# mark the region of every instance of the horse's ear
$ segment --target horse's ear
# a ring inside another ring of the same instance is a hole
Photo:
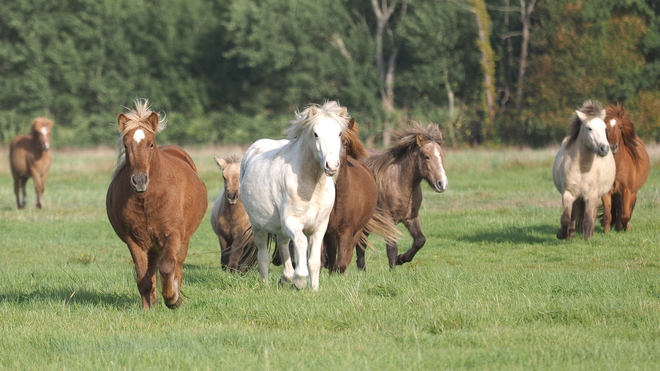
[[[217,158],[218,157],[214,157],[216,163],[222,172],[226,168],[227,164],[226,160]]]
[[[309,117],[312,117],[316,115],[317,114],[317,110],[316,106],[310,106],[309,111]]]
[[[121,113],[122,114],[119,114],[117,119],[119,131],[123,133],[124,131],[126,122],[130,121],[129,120],[127,116],[125,114]]]
[[[416,136],[416,140],[418,147],[422,147],[423,146],[427,143],[427,138],[423,135],[419,134]]]
[[[350,130],[354,130],[355,125],[355,121],[354,118],[351,118],[349,121],[347,129]]]
[[[577,117],[583,122],[587,119],[587,115],[582,112],[578,110],[576,110]]]
[[[156,112],[152,112],[147,119],[147,123],[151,129],[154,133],[158,131],[159,121],[159,116]]]
[[[346,116],[348,112],[346,107],[342,107],[342,108],[339,113],[340,116]]]

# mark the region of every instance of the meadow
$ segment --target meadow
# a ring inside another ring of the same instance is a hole
[[[372,238],[378,250],[367,252],[367,272],[358,272],[353,262],[344,277],[322,272],[319,292],[299,291],[276,284],[282,269],[272,266],[270,281],[264,284],[255,269],[243,275],[233,275],[220,269],[219,245],[208,220],[212,203],[221,191],[222,179],[213,159],[239,149],[189,148],[208,190],[209,210],[192,241],[184,267],[183,306],[176,310],[166,309],[159,294],[159,304],[149,312],[142,312],[129,251],[114,233],[105,213],[105,195],[116,157],[111,149],[56,150],[41,210],[36,210],[32,180],[28,184],[29,205],[23,211],[16,210],[6,148],[0,157],[0,370],[90,370],[224,369],[461,370],[605,370],[652,370],[660,367],[660,170],[660,147],[651,146],[652,174],[640,193],[629,232],[604,234],[599,225],[592,240],[557,241],[555,234],[559,226],[560,196],[552,183],[551,168],[556,148],[541,150],[449,150],[445,159],[450,189],[437,195],[425,183],[422,223],[428,242],[411,263],[389,270],[382,240]],[[406,250],[411,242],[407,235],[400,242],[400,250]]]

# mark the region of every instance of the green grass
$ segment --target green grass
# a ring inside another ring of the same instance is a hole
[[[368,272],[358,272],[353,263],[346,276],[322,274],[319,292],[298,291],[276,285],[282,270],[272,266],[271,279],[265,286],[256,271],[234,276],[219,269],[219,246],[206,217],[193,239],[184,268],[183,306],[172,312],[161,303],[148,313],[142,312],[130,254],[111,229],[105,213],[105,193],[114,165],[114,154],[110,150],[57,151],[41,210],[35,210],[31,180],[28,208],[16,211],[6,154],[0,165],[0,267],[0,368],[23,370],[64,369],[150,370],[163,369],[348,369],[500,369],[513,370],[656,369],[660,363],[660,219],[658,215],[660,178],[657,148],[652,148],[653,168],[648,183],[640,193],[630,232],[604,235],[600,226],[591,240],[558,241],[555,237],[561,211],[559,194],[554,188],[550,170],[555,151],[450,151],[445,159],[451,187],[443,194],[434,194],[426,184],[421,219],[428,241],[412,263],[389,270],[382,242],[375,239],[378,250],[367,252]],[[225,154],[219,150],[191,150],[213,203],[223,185],[212,156]],[[401,240],[402,251],[410,245],[408,235]]]

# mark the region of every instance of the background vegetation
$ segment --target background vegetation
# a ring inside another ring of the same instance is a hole
[[[172,128],[163,134],[165,140],[188,144],[248,143],[260,137],[278,137],[295,109],[327,99],[338,99],[362,125],[364,138],[371,144],[387,144],[389,130],[409,119],[439,122],[451,145],[473,144],[539,146],[560,141],[571,113],[587,98],[627,105],[642,137],[649,141],[660,141],[660,120],[656,113],[660,107],[660,4],[655,0],[516,0],[443,0],[439,1],[401,0],[0,0],[0,144],[6,144],[16,133],[25,133],[32,117],[45,114],[56,120],[56,146],[91,146],[113,143],[115,117],[138,96],[150,99],[155,109],[168,112]]]
[[[215,369],[326,369],[395,370],[418,369],[594,370],[615,369],[655,370],[660,362],[660,252],[658,248],[660,216],[660,148],[652,147],[652,175],[640,193],[630,232],[603,235],[600,226],[591,240],[558,241],[555,236],[560,216],[560,197],[552,183],[550,170],[555,150],[496,151],[474,150],[448,151],[446,162],[451,188],[437,195],[425,184],[421,218],[428,241],[412,263],[389,270],[383,244],[375,239],[378,250],[367,252],[367,272],[358,272],[353,262],[346,276],[321,275],[320,292],[298,291],[276,285],[281,272],[273,266],[270,283],[263,285],[256,270],[244,275],[232,275],[220,269],[218,243],[207,216],[193,238],[184,269],[184,305],[173,312],[161,303],[147,314],[142,311],[134,278],[134,269],[127,247],[115,236],[105,214],[104,199],[115,157],[111,150],[56,151],[42,210],[36,210],[32,191],[27,209],[16,211],[11,186],[0,187],[0,231],[2,238],[0,257],[0,368],[9,370],[80,369],[110,370]],[[223,155],[222,151],[190,150],[208,189],[210,203],[219,195],[223,182],[212,157]],[[11,185],[7,161],[0,161],[0,184]],[[400,244],[405,248],[412,242],[404,237]]]

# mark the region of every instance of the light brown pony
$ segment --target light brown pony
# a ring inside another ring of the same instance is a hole
[[[390,268],[409,262],[427,241],[422,231],[419,215],[422,198],[421,182],[425,179],[434,190],[439,193],[444,192],[448,186],[448,181],[443,164],[445,154],[441,146],[444,142],[442,135],[437,125],[431,124],[425,127],[415,121],[411,126],[405,128],[395,133],[397,141],[393,147],[383,152],[372,150],[370,156],[364,160],[374,175],[378,186],[378,204],[385,214],[389,216],[394,224],[403,223],[410,233],[413,239],[413,243],[410,249],[403,254],[398,254],[397,242],[386,238],[387,252]],[[357,263],[359,268],[365,269],[364,249],[357,249]]]
[[[241,156],[232,155],[221,159],[214,158],[221,171],[224,182],[224,189],[213,204],[210,220],[212,228],[218,237],[221,251],[221,264],[223,269],[228,269],[232,272],[245,271],[256,264],[256,249],[253,245],[249,219],[242,202],[240,192],[240,174]]]
[[[27,204],[26,189],[27,180],[31,177],[34,183],[36,195],[36,208],[42,209],[41,199],[52,160],[50,150],[50,141],[53,125],[53,121],[45,117],[38,117],[32,120],[30,135],[19,135],[12,140],[10,146],[10,162],[11,170],[14,181],[14,191],[16,198],[17,208],[22,209]],[[19,194],[22,193],[22,201]]]
[[[162,295],[167,306],[172,309],[180,306],[182,301],[180,289],[183,281],[182,265],[186,257],[190,239],[200,224],[208,205],[206,187],[198,176],[195,164],[186,152],[175,146],[158,147],[154,135],[165,127],[165,119],[160,119],[158,114],[149,110],[147,99],[135,101],[136,108],[118,116],[118,127],[121,135],[118,141],[119,159],[106,196],[106,206],[109,220],[120,239],[127,244],[135,264],[137,284],[142,300],[142,306],[145,311],[156,304],[156,271],[160,272],[162,284]]]
[[[335,185],[336,197],[324,239],[325,250],[327,257],[325,265],[332,272],[344,273],[352,258],[354,248],[360,249],[358,242],[362,241],[362,245],[368,244],[367,233],[375,232],[391,240],[395,240],[399,235],[395,225],[377,208],[378,198],[378,189],[374,177],[369,168],[357,160],[367,156],[367,152],[360,141],[359,137],[358,126],[354,119],[350,119],[348,128],[342,136],[342,148],[339,171]]]
[[[606,131],[616,166],[616,173],[614,183],[610,191],[602,197],[603,207],[603,215],[601,221],[607,234],[612,226],[618,231],[631,229],[630,221],[636,201],[637,193],[644,185],[648,177],[650,169],[650,162],[648,154],[642,141],[636,134],[634,126],[629,119],[625,109],[620,104],[607,106],[605,121],[607,125]]]

